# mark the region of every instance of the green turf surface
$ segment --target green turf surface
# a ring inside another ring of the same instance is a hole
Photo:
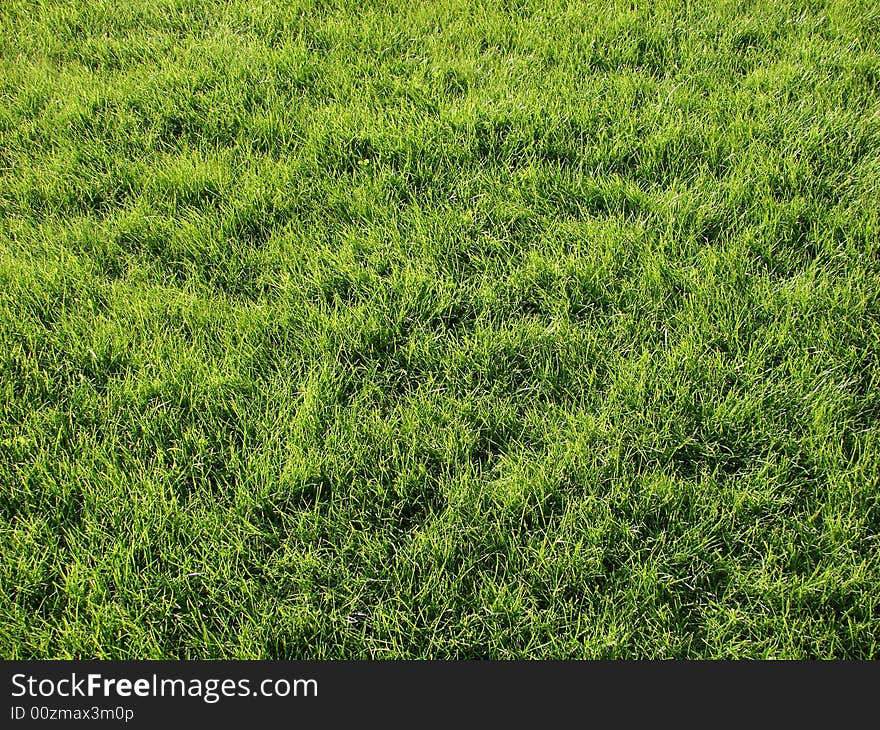
[[[197,658],[879,657],[880,646],[880,8],[872,1],[658,3],[400,1],[5,0],[0,7],[0,651],[3,657]]]

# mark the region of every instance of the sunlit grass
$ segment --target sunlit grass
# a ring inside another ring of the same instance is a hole
[[[0,7],[0,648],[3,657],[317,658],[878,657],[880,613],[880,12],[873,2],[658,3],[509,2],[211,2],[200,0],[6,0]]]

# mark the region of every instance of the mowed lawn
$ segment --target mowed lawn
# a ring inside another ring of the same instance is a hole
[[[880,657],[880,6],[871,0],[819,2],[600,2],[525,0],[3,0],[0,16],[0,652],[4,658],[425,658]]]

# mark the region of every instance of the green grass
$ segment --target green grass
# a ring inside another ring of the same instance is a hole
[[[373,1],[5,0],[0,6],[0,651],[5,658],[357,658],[880,657],[880,9],[874,1],[598,3],[526,0]]]

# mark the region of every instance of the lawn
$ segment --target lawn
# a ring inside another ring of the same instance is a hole
[[[880,658],[880,6],[871,0],[819,2],[599,2],[519,0],[5,0],[0,7],[0,657],[14,658]]]

